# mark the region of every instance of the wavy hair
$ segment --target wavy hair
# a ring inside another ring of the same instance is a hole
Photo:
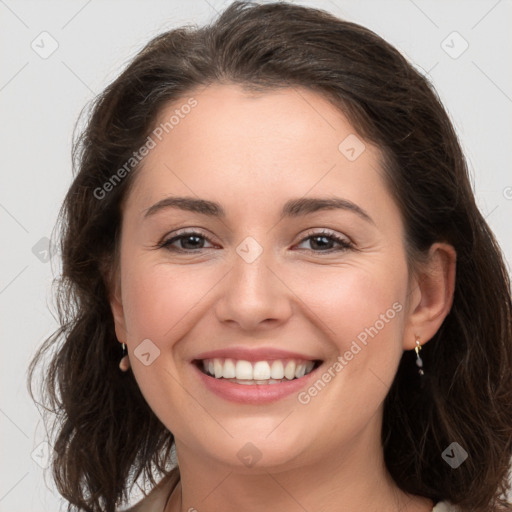
[[[456,283],[452,308],[437,333],[421,351],[427,370],[422,390],[414,370],[414,351],[404,351],[395,379],[384,403],[382,442],[387,469],[401,490],[437,500],[448,500],[467,511],[512,511],[506,497],[512,450],[512,306],[509,276],[498,243],[475,203],[465,159],[452,124],[432,85],[396,49],[368,29],[320,10],[281,2],[262,5],[235,1],[212,23],[203,27],[187,26],[165,32],[150,41],[92,103],[84,130],[73,140],[74,177],[59,214],[62,273],[58,280],[57,299],[60,328],[42,344],[29,366],[28,387],[33,399],[34,371],[52,348],[51,360],[44,367],[41,395],[48,417],[52,416],[54,457],[51,463],[52,476],[71,510],[112,512],[128,495],[128,486],[143,473],[155,485],[154,472],[179,478],[179,470],[166,467],[175,439],[146,403],[131,372],[118,371],[121,349],[116,337],[109,301],[110,280],[117,263],[122,207],[139,163],[106,193],[98,192],[145,142],[164,106],[212,83],[233,83],[252,91],[268,91],[283,87],[305,87],[323,96],[344,114],[362,137],[378,146],[384,156],[383,175],[404,219],[408,263],[414,268],[437,240],[453,245],[457,253]],[[467,451],[469,457],[455,470],[442,459],[442,452],[454,441]]]

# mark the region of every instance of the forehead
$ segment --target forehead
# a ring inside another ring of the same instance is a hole
[[[362,140],[344,114],[324,97],[308,89],[293,87],[256,93],[244,90],[241,86],[216,84],[193,91],[163,108],[156,120],[152,136],[156,143],[144,160],[135,181],[134,195],[145,203],[159,199],[162,194],[174,192],[207,196],[209,192],[224,199],[249,197],[264,193],[269,198],[282,194],[289,196],[302,196],[314,187],[319,192],[330,192],[340,187],[356,201],[362,181],[367,192],[382,186],[379,150]],[[362,154],[357,159],[347,158],[347,144]]]
[[[273,158],[293,147],[295,152],[302,141],[307,140],[318,149],[337,150],[339,137],[355,131],[343,114],[323,96],[305,88],[291,87],[257,93],[245,90],[241,86],[233,84],[226,85],[212,84],[174,102],[162,110],[155,125],[164,129],[163,138],[168,140],[176,146],[181,145],[185,141],[190,145],[207,148],[218,153],[234,149],[232,145],[243,146],[246,155],[253,157],[265,147],[264,156],[273,150]],[[164,126],[173,118],[175,124],[166,131]],[[148,159],[152,160],[158,157],[159,152],[154,150]],[[195,102],[194,108],[186,108],[192,97]]]

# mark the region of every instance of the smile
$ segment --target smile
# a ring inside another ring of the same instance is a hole
[[[204,388],[218,397],[228,401],[246,405],[261,405],[277,401],[293,394],[297,394],[311,383],[323,362],[322,360],[302,359],[298,358],[266,359],[253,358],[250,362],[246,359],[236,359],[232,357],[208,357],[203,359],[196,359],[192,361],[192,367]]]
[[[252,362],[245,360],[238,360],[230,358],[212,358],[197,361],[199,369],[205,374],[218,379],[225,379],[238,384],[251,385],[257,385],[276,384],[302,378],[312,372],[319,361],[295,359],[287,359],[265,360]]]

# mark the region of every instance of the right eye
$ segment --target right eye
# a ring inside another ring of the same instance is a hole
[[[165,240],[159,244],[159,247],[164,248],[170,251],[177,252],[184,252],[186,253],[197,252],[197,250],[203,249],[201,241],[205,241],[205,240],[210,242],[209,238],[198,232],[194,231],[187,231],[179,234],[170,238]],[[172,246],[177,242],[180,243],[182,247],[176,247]],[[183,247],[183,245],[188,245],[192,247]]]

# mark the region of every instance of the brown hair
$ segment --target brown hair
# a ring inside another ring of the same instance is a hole
[[[453,127],[432,86],[389,44],[366,28],[339,19],[324,11],[281,2],[261,5],[235,1],[212,24],[204,27],[183,27],[159,35],[149,42],[119,77],[95,99],[86,128],[74,144],[74,164],[77,171],[60,213],[63,267],[57,296],[61,327],[40,348],[29,368],[29,389],[32,395],[33,370],[52,346],[55,351],[44,375],[43,400],[56,419],[55,457],[51,467],[60,493],[70,502],[68,510],[113,511],[118,500],[127,498],[127,485],[144,472],[155,485],[153,470],[169,475],[167,464],[174,438],[145,402],[131,371],[124,373],[117,369],[122,350],[116,339],[109,301],[109,277],[115,266],[122,205],[138,166],[100,198],[98,192],[131,157],[151,133],[157,116],[166,104],[211,83],[234,83],[260,92],[281,87],[305,87],[325,96],[348,117],[361,136],[379,147],[385,158],[384,175],[405,220],[408,259],[413,267],[436,240],[452,244],[457,252],[457,276],[452,308],[438,332],[421,351],[426,370],[424,389],[420,389],[414,367],[414,351],[405,351],[384,406],[382,441],[387,468],[401,490],[435,500],[448,500],[474,512],[512,510],[505,498],[512,447],[512,349],[510,280],[498,244],[475,203],[464,158]],[[440,455],[454,441],[468,452],[468,458],[455,470]]]

